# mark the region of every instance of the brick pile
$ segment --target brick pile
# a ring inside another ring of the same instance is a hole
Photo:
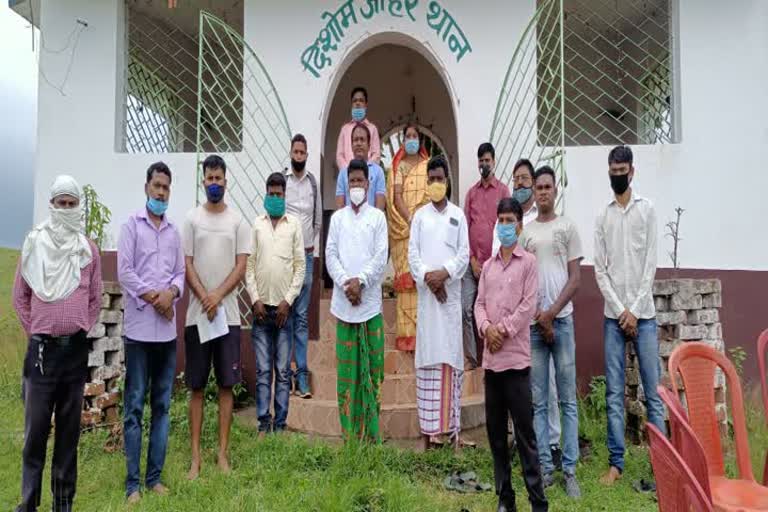
[[[120,419],[118,407],[120,396],[120,382],[125,374],[123,340],[123,300],[121,288],[117,282],[104,282],[104,291],[99,319],[87,336],[93,345],[89,353],[88,364],[89,377],[84,389],[84,406],[81,417],[81,426],[86,427],[118,423]]]
[[[703,342],[724,353],[724,343],[718,309],[722,307],[721,281],[715,279],[671,279],[654,281],[653,292],[657,315],[660,363],[662,370],[661,384],[671,387],[668,365],[669,356],[678,345],[691,341]],[[643,428],[646,416],[646,410],[643,404],[644,393],[633,345],[628,342],[627,351],[626,381],[625,396],[627,415],[627,426],[626,433],[633,442],[638,443],[644,438]],[[720,424],[721,435],[727,434],[727,425],[724,376],[718,369],[714,385],[717,414]]]

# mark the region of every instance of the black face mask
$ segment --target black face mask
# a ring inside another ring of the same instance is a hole
[[[479,166],[480,174],[483,179],[487,179],[491,172],[491,167],[488,165],[483,165]]]
[[[610,175],[610,179],[611,187],[616,195],[620,195],[624,193],[628,188],[630,183],[629,178],[629,173],[619,175]]]
[[[291,159],[291,163],[292,169],[293,169],[298,172],[302,172],[305,168],[306,164],[306,160],[304,161],[297,161],[293,159]]]

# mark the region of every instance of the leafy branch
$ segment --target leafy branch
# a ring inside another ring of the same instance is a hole
[[[92,186],[89,184],[84,186],[83,190],[84,196],[84,208],[83,212],[85,227],[85,235],[96,243],[101,250],[106,240],[105,229],[110,222],[112,213],[110,209],[100,201],[98,195]]]
[[[680,207],[675,208],[676,216],[676,220],[670,221],[666,224],[667,233],[664,235],[673,239],[673,250],[668,253],[672,261],[674,270],[679,268],[679,258],[678,253],[679,247],[679,243],[682,239],[679,234],[680,221],[682,215],[685,210]]]

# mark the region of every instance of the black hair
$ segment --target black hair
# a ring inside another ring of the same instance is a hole
[[[521,158],[514,164],[513,171],[513,177],[515,172],[519,167],[520,167],[524,166],[528,168],[532,177],[534,176],[535,172],[534,166],[530,160],[525,158]]]
[[[352,100],[357,92],[362,92],[365,98],[365,101],[368,102],[368,94],[366,88],[365,88],[361,86],[357,86],[353,88],[350,96],[350,100]]]
[[[350,136],[352,140],[355,130],[359,128],[364,130],[367,135],[367,139],[369,144],[370,144],[371,138],[371,134],[370,130],[366,125],[366,124],[361,122],[357,122],[353,127],[353,128]]]
[[[221,156],[213,154],[208,156],[203,162],[202,167],[203,171],[203,175],[205,175],[205,171],[209,169],[212,170],[217,169],[221,169],[224,175],[226,176],[226,164],[224,160]]]
[[[406,136],[406,132],[407,132],[409,128],[414,128],[416,131],[418,135],[419,140],[421,141],[422,137],[421,131],[419,129],[418,125],[413,121],[409,121],[405,126],[403,129],[403,138],[404,140]]]
[[[300,133],[296,133],[298,134],[294,135],[291,141],[291,149],[292,149],[295,143],[303,143],[307,148],[307,141],[304,135]]]
[[[557,183],[555,171],[549,166],[546,165],[539,168],[535,173],[533,177],[535,183],[542,175],[547,175],[551,176],[554,185],[558,184]]]
[[[510,197],[500,199],[497,208],[497,216],[503,213],[513,213],[516,217],[518,222],[522,222],[523,218],[523,212],[522,207],[518,201]]]
[[[446,159],[443,155],[436,155],[430,159],[427,165],[427,172],[438,168],[442,168],[444,172],[445,178],[448,179],[449,173],[449,167],[448,163]]]
[[[493,145],[489,142],[484,142],[478,147],[477,156],[478,159],[483,157],[486,153],[490,153],[493,160],[495,160],[495,149]]]
[[[170,168],[163,161],[159,161],[151,164],[148,168],[146,172],[146,183],[149,183],[152,179],[154,173],[160,173],[165,174],[168,178],[170,183],[172,180],[172,174]]]
[[[618,164],[627,163],[631,166],[633,162],[633,154],[631,148],[627,146],[621,145],[613,148],[610,152],[608,158],[608,164]]]
[[[286,180],[284,174],[279,172],[273,172],[267,179],[266,183],[267,191],[271,187],[280,186],[285,193],[286,187]]]
[[[363,171],[366,180],[368,180],[369,175],[368,174],[368,165],[366,161],[361,159],[354,159],[350,161],[347,170],[347,178],[349,181],[349,177],[353,171]]]

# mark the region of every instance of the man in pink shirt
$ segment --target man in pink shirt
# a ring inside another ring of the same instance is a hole
[[[478,342],[476,338],[477,326],[473,314],[473,310],[477,293],[477,285],[483,265],[492,254],[493,236],[497,205],[502,198],[510,197],[509,189],[494,176],[495,160],[495,150],[492,144],[486,142],[479,146],[477,154],[480,179],[467,193],[464,205],[464,210],[468,225],[470,249],[470,267],[462,278],[463,340],[464,352],[469,368],[476,368],[481,360],[478,356]]]
[[[381,155],[381,146],[379,133],[377,127],[367,119],[368,96],[367,91],[364,87],[357,86],[353,89],[351,95],[351,120],[344,124],[341,129],[337,140],[336,161],[337,169],[340,171],[348,166],[350,161],[355,158],[352,146],[352,131],[357,124],[361,123],[365,124],[370,133],[369,150],[367,161],[379,164]]]
[[[23,366],[23,389],[25,408],[24,446],[22,456],[22,500],[16,512],[32,512],[39,509],[47,447],[54,410],[55,434],[51,473],[52,511],[72,511],[77,479],[77,457],[84,386],[88,373],[89,344],[86,335],[98,318],[102,300],[101,262],[98,247],[82,233],[81,189],[72,176],[60,175],[53,183],[50,194],[49,217],[30,231],[24,242],[13,289],[13,303],[22,326],[29,337],[28,349]]]
[[[520,204],[512,198],[504,198],[497,205],[498,226],[496,230],[502,246],[498,254],[485,262],[480,276],[475,315],[480,335],[485,341],[482,365],[485,370],[485,403],[487,432],[494,462],[495,486],[499,497],[498,512],[516,511],[515,494],[511,486],[509,449],[507,440],[508,428],[508,416],[512,418],[517,446],[522,466],[524,479],[533,512],[548,511],[548,503],[545,497],[533,421],[530,375],[531,360],[530,337],[530,325],[536,313],[538,281],[536,257],[521,248],[517,242],[522,229],[523,213]]]

